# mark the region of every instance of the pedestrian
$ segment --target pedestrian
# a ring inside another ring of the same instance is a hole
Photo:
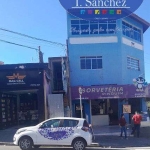
[[[136,110],[135,115],[134,114],[132,118],[134,125],[133,135],[134,134],[136,130],[137,133],[137,137],[139,138],[140,134],[140,127],[142,119],[142,117]]]
[[[121,132],[120,137],[124,136],[123,135],[123,133],[124,131],[125,139],[128,139],[127,136],[126,124],[127,124],[125,119],[124,114],[121,114],[121,118],[119,120],[119,125],[121,129]]]
[[[109,119],[109,124],[112,124],[113,112],[112,108],[110,106],[108,111]]]

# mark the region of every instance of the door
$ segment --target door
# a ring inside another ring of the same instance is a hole
[[[59,128],[61,120],[59,119],[51,119],[53,120],[49,120],[43,123],[39,128],[37,132],[37,144],[42,145],[57,145],[57,140],[59,139],[60,131],[59,133]]]
[[[81,118],[81,111],[80,104],[75,104],[75,117],[80,118]],[[85,104],[82,104],[82,108],[83,118],[86,118],[85,114],[84,105]]]
[[[62,133],[58,141],[58,145],[71,145],[72,141],[73,140],[75,135],[78,134],[78,125],[79,121],[77,120],[68,119],[64,119],[61,124],[60,127],[60,131],[64,132],[63,133],[63,135]]]

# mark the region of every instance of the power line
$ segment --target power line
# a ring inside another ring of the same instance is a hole
[[[8,32],[22,36],[32,39],[44,42],[48,42],[47,43],[59,46],[66,47],[66,45],[61,43],[55,42],[54,42],[47,40],[39,38],[34,37],[24,34],[17,32],[6,29],[2,28],[0,28],[0,30]]]
[[[11,42],[3,40],[0,39],[0,42],[3,42],[15,45],[27,48],[36,50],[37,52],[39,49],[28,46],[24,45]]]

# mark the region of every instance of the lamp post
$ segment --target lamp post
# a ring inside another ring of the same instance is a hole
[[[82,92],[82,88],[80,86],[79,88],[78,91],[79,89],[80,102],[80,106],[81,114],[81,118],[83,118],[82,105],[82,96],[81,98]]]

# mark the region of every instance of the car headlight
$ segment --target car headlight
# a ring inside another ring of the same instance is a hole
[[[19,130],[15,133],[17,134],[21,134],[19,133],[26,131],[28,129],[22,129],[24,130]]]

